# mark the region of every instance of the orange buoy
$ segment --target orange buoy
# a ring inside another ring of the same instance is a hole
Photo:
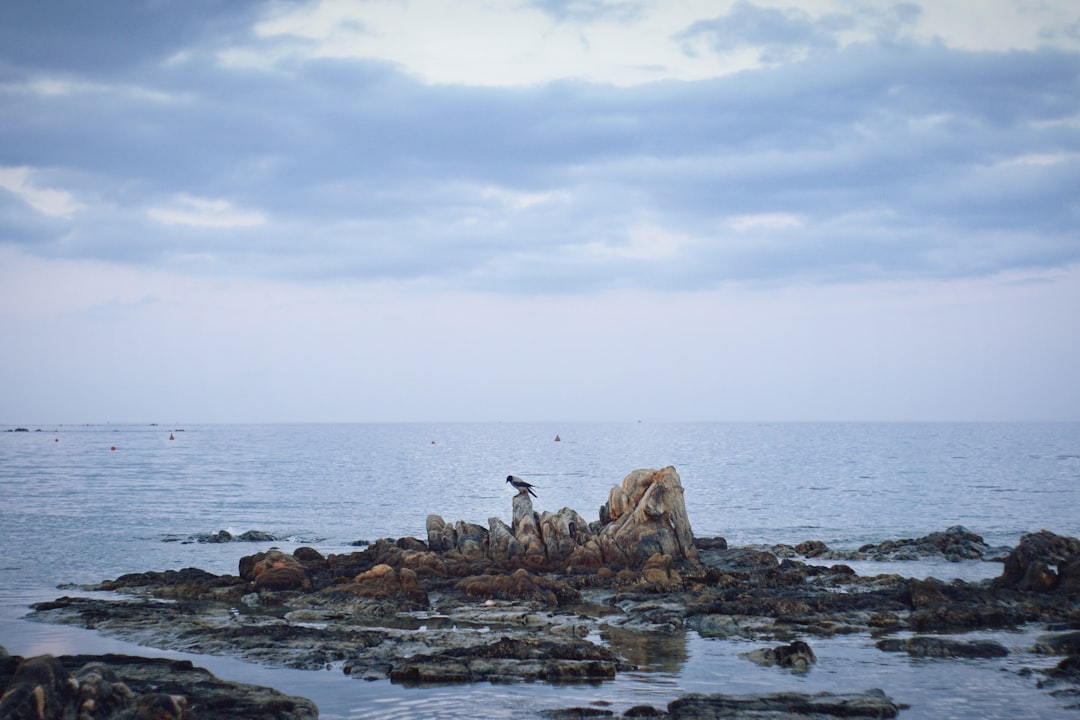
[[[170,432],[169,439],[169,440],[173,440],[175,439],[173,434],[171,433]]]
[[[111,446],[111,451],[115,451],[116,450],[116,446]]]
[[[561,440],[560,436],[557,434],[554,439],[555,442],[560,442]]]

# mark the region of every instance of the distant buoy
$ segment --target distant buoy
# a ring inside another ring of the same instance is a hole
[[[173,434],[171,433],[170,432],[169,439],[169,440],[173,440],[175,439]]]
[[[560,436],[557,434],[554,439],[555,442],[560,442],[561,440]]]
[[[111,446],[110,450],[113,451],[117,450],[116,449],[116,446]]]
[[[56,437],[53,441],[58,443],[59,441],[58,437],[57,439]]]
[[[431,443],[433,445],[437,444],[436,443],[436,441],[432,440]]]

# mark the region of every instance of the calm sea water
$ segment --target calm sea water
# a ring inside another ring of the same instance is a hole
[[[964,525],[995,545],[1013,546],[1022,534],[1043,529],[1080,537],[1080,424],[473,424],[33,426],[29,432],[0,432],[0,644],[16,654],[111,651],[173,656],[177,653],[140,649],[76,629],[38,625],[20,619],[30,602],[57,597],[59,583],[93,583],[128,572],[195,566],[214,572],[235,573],[238,559],[270,545],[183,543],[198,534],[256,529],[289,539],[274,544],[287,549],[306,543],[326,552],[347,552],[353,540],[424,535],[427,514],[485,524],[490,516],[510,520],[512,490],[502,481],[512,473],[539,485],[538,510],[569,507],[594,520],[610,489],[633,469],[674,465],[682,478],[689,517],[697,536],[723,535],[732,544],[796,543],[814,538],[840,550]],[[478,707],[492,717],[512,717],[526,709],[609,702],[615,710],[643,703],[661,705],[683,692],[755,692],[790,689],[851,691],[880,686],[896,699],[914,704],[904,717],[1058,717],[1063,703],[1015,672],[1022,660],[919,663],[875,650],[867,637],[813,641],[820,663],[806,676],[757,667],[736,656],[758,644],[704,640],[690,634],[673,638],[679,661],[595,687],[554,688],[538,684],[412,690],[325,673],[273,670],[221,658],[192,657],[223,677],[266,684],[316,699],[325,717],[476,717]],[[927,563],[882,568],[914,576],[979,578],[998,574],[992,563]],[[994,636],[1021,649],[1031,643],[1022,633]]]

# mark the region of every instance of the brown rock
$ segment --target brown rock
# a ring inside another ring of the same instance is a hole
[[[671,556],[657,553],[650,557],[646,562],[641,571],[642,580],[648,584],[659,586],[668,591],[676,589],[682,585],[682,578],[676,570]]]
[[[525,549],[521,542],[516,538],[514,532],[501,519],[493,517],[489,519],[489,529],[488,540],[490,557],[494,565],[501,568],[511,568],[519,566],[524,561]]]
[[[801,555],[808,558],[813,558],[821,556],[829,551],[828,547],[823,541],[811,540],[799,544],[794,547],[794,550]]]
[[[51,655],[45,655],[25,659],[19,664],[9,687],[0,699],[0,718],[7,720],[33,720],[65,717],[68,708],[73,707],[78,697],[78,686],[59,660]]]
[[[539,603],[548,607],[555,607],[559,605],[580,600],[580,594],[565,583],[534,575],[522,567],[509,575],[503,574],[488,574],[464,578],[456,584],[458,589],[471,597],[496,600],[519,600]]]
[[[1066,594],[1073,595],[1080,594],[1080,554],[1074,554],[1058,564],[1058,571],[1059,581],[1057,587],[1058,591]]]
[[[636,470],[625,477],[621,485],[612,489],[602,517],[611,519],[599,532],[599,544],[606,562],[631,567],[642,567],[651,556],[658,553],[671,556],[676,562],[698,562],[698,554],[685,508],[681,480],[673,467],[669,466],[660,470]]]
[[[271,591],[310,590],[311,584],[302,566],[285,565],[269,567],[257,575],[254,582],[255,589],[259,591],[266,590]]]
[[[1041,592],[1047,592],[1056,588],[1058,584],[1058,575],[1043,562],[1035,559],[1027,565],[1024,575],[1017,584],[1017,588],[1024,591]]]

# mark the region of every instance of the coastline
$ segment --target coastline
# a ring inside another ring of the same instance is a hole
[[[74,625],[176,652],[185,649],[318,674],[342,673],[369,691],[342,715],[324,707],[324,717],[378,717],[374,711],[412,693],[428,699],[456,697],[463,715],[444,708],[443,717],[474,716],[476,702],[519,694],[540,718],[581,706],[612,718],[635,713],[642,688],[652,711],[677,719],[682,703],[730,703],[741,674],[751,688],[766,682],[769,691],[737,696],[737,702],[770,704],[776,691],[833,703],[843,715],[848,703],[884,703],[880,716],[934,717],[925,694],[891,685],[889,672],[849,672],[837,688],[834,663],[908,672],[926,658],[987,692],[989,672],[1010,669],[1018,688],[1050,673],[1061,651],[1071,656],[1067,630],[1080,618],[1080,541],[1043,532],[1026,536],[1003,558],[963,526],[912,540],[889,540],[851,552],[835,552],[817,540],[795,546],[729,547],[723,538],[694,538],[685,522],[681,486],[673,468],[633,472],[612,493],[599,522],[586,532],[575,514],[535,514],[525,493],[514,497],[514,523],[505,539],[495,518],[489,533],[429,516],[427,539],[381,540],[349,555],[325,556],[310,547],[256,553],[239,559],[240,577],[195,570],[132,573],[35,606],[35,620]],[[810,564],[809,559],[885,558],[891,552],[899,563],[933,554],[956,568],[965,562],[990,563],[1000,574],[974,582],[903,578],[895,574],[861,576],[845,564]],[[724,695],[694,693],[718,676],[725,676]],[[795,648],[799,659],[785,669],[784,659]],[[325,698],[345,687],[330,680]],[[867,683],[882,679],[887,695]],[[416,710],[421,698],[400,700]],[[574,542],[556,544],[560,531]],[[1050,701],[1046,713],[1063,707]]]

